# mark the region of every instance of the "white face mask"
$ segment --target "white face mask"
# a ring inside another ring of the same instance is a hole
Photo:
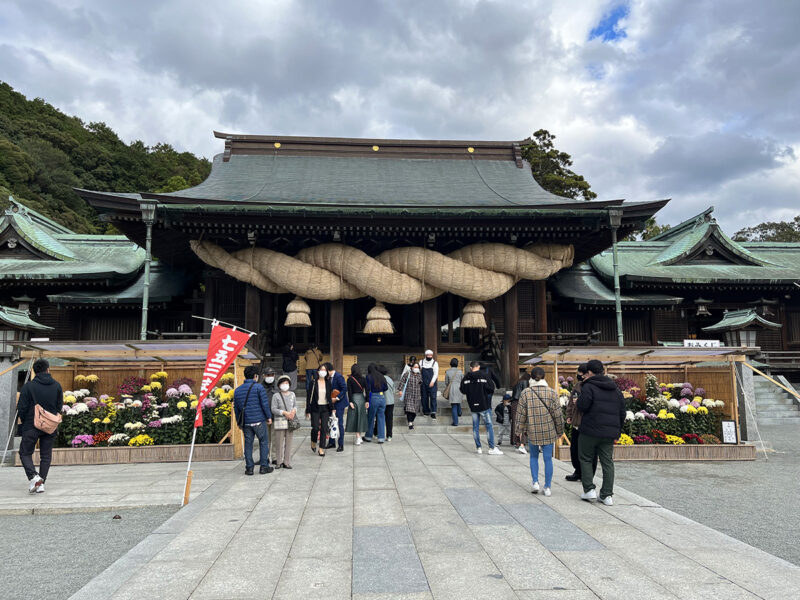
[[[322,378],[326,377],[327,373],[327,371],[321,370],[319,372],[318,370],[318,375],[321,379]]]
[[[275,378],[274,376],[267,376],[265,379],[265,380],[267,383],[271,383],[274,382]]]
[[[420,371],[420,369],[416,367],[411,370],[415,373],[419,373]]]
[[[282,391],[289,391],[290,385],[287,383],[283,383],[279,386]]]

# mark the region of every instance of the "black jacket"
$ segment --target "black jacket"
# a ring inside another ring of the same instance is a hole
[[[21,421],[21,433],[34,428],[34,405],[39,404],[49,413],[57,414],[61,412],[63,405],[63,392],[60,384],[48,373],[40,373],[31,381],[25,384],[21,391],[18,405],[19,417]]]
[[[624,397],[614,381],[605,375],[598,375],[583,380],[580,395],[577,402],[577,410],[582,413],[580,428],[581,435],[587,435],[596,437],[616,439],[620,436],[624,422],[626,413]]]
[[[319,397],[318,379],[313,382],[306,410],[307,414],[319,412],[320,408],[318,401]],[[332,394],[333,388],[329,378],[325,378],[325,386],[328,411],[333,411],[334,407],[333,405]]]
[[[477,371],[471,371],[464,376],[460,385],[460,390],[465,396],[472,412],[482,412],[491,408],[491,404],[489,396],[495,389],[494,383],[487,375],[485,371],[479,370]]]
[[[506,406],[504,402],[501,401],[495,408],[494,410],[496,418],[496,422],[499,424],[504,424],[505,420],[506,409],[508,409],[508,414],[510,419],[511,405]]]
[[[299,356],[295,350],[286,348],[283,352],[282,357],[282,369],[284,373],[288,373],[294,371],[298,369],[297,363]]]

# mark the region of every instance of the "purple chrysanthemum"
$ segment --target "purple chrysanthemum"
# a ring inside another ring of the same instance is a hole
[[[166,391],[166,396],[169,398],[174,398],[180,396],[180,392],[175,388],[168,388]]]
[[[148,426],[150,428],[159,428],[163,425],[162,424],[160,420],[149,421]]]
[[[699,396],[704,398],[706,393],[705,389],[701,387],[699,387],[695,389],[695,395]]]
[[[192,393],[192,389],[186,384],[182,384],[178,387],[178,391],[180,395],[191,395]]]

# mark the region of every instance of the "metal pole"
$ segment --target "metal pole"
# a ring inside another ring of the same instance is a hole
[[[612,240],[613,262],[614,291],[618,347],[624,346],[624,340],[622,319],[621,296],[619,277],[618,250],[618,242],[617,237],[618,229],[621,224],[622,214],[622,210],[618,208],[609,209],[609,220],[611,228]]]
[[[142,207],[142,212],[146,227],[146,239],[145,252],[146,250],[144,277],[142,305],[142,314],[140,340],[147,340],[148,313],[150,278],[150,269],[152,257],[151,253],[152,239],[152,234],[153,218],[144,213],[150,209]]]

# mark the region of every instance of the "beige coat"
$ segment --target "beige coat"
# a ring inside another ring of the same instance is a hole
[[[516,415],[516,433],[520,436],[526,436],[529,443],[540,446],[554,444],[564,432],[562,412],[557,394],[542,381],[538,382],[531,381],[531,386],[527,388],[521,393]]]

